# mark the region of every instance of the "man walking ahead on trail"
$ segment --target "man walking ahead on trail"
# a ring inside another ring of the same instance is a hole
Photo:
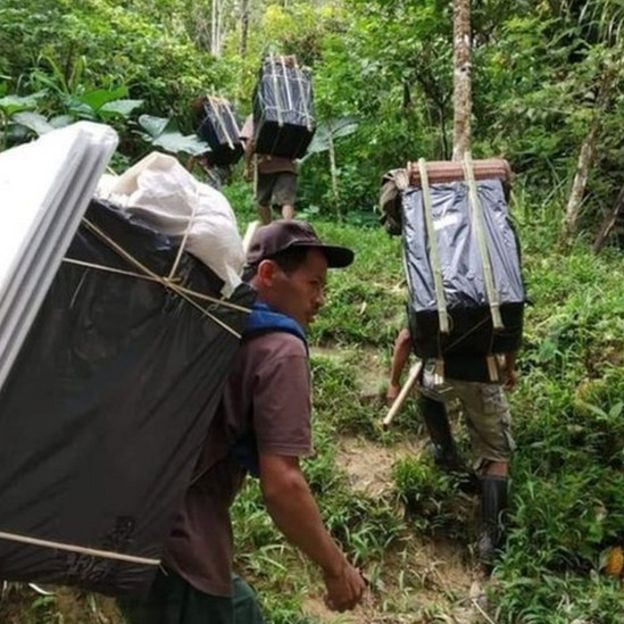
[[[432,442],[435,463],[444,470],[461,474],[466,472],[465,464],[458,454],[447,415],[446,404],[456,399],[461,403],[476,460],[474,465],[477,473],[480,499],[480,516],[478,542],[479,559],[488,567],[493,563],[503,540],[503,529],[502,518],[507,506],[507,485],[510,455],[515,446],[511,433],[511,416],[503,388],[512,389],[516,384],[515,353],[507,353],[504,358],[504,364],[499,372],[500,383],[490,383],[485,357],[446,356],[445,361],[445,381],[439,385],[434,385],[434,375],[435,361],[426,361],[421,379],[419,407]],[[408,329],[402,329],[396,340],[392,360],[391,375],[386,398],[390,405],[399,394],[401,374],[412,350],[411,337]]]
[[[324,526],[315,501],[299,465],[300,458],[312,454],[310,411],[310,378],[305,330],[323,304],[327,267],[345,267],[353,261],[352,250],[322,244],[311,227],[303,222],[279,220],[257,229],[249,247],[245,277],[259,295],[228,379],[221,404],[208,434],[194,478],[165,549],[164,572],[160,571],[146,603],[130,611],[130,622],[144,624],[206,624],[259,623],[263,621],[250,589],[239,578],[234,589],[232,581],[233,548],[230,509],[248,471],[259,478],[266,509],[283,535],[321,568],[327,592],[326,604],[338,612],[356,607],[366,587],[360,572],[351,565]],[[239,610],[240,592],[244,587],[245,616]]]
[[[240,136],[245,145],[245,158],[246,176],[251,177],[253,169],[255,156],[257,169],[256,188],[256,196],[257,208],[261,222],[265,224],[271,223],[272,217],[271,208],[275,206],[280,213],[283,219],[294,219],[297,184],[297,164],[291,159],[284,157],[259,154],[254,154],[255,148],[253,141],[254,129],[253,116],[249,115],[241,131]]]

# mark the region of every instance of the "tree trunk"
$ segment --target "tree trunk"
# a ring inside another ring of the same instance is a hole
[[[589,131],[581,147],[574,179],[564,218],[564,242],[569,242],[576,232],[579,216],[586,187],[587,180],[593,159],[595,148],[596,137],[599,129],[599,117],[596,113],[592,119]]]
[[[593,246],[593,249],[596,253],[600,251],[606,242],[612,232],[616,227],[619,221],[624,221],[624,188],[622,188],[617,198],[614,206],[604,220],[602,224]]]
[[[447,133],[446,126],[446,115],[445,108],[443,105],[439,107],[440,134],[442,160],[446,160],[449,156],[449,149]]]
[[[211,54],[214,54],[215,44],[216,19],[216,13],[217,5],[216,7],[217,0],[211,0],[211,16],[210,27],[211,25],[210,32],[210,50]]]
[[[587,135],[584,140],[580,151],[575,175],[563,222],[562,240],[564,244],[568,244],[576,233],[583,199],[585,194],[589,172],[593,162],[597,137],[601,127],[602,115],[610,103],[617,69],[618,60],[615,64],[607,64],[600,80],[597,99]]]
[[[215,56],[220,57],[221,55],[221,44],[223,29],[223,8],[224,0],[215,0],[217,3],[217,18],[216,29],[215,52]]]
[[[222,49],[223,28],[224,16],[224,6],[225,0],[212,0],[211,5],[211,26],[210,49],[211,54],[216,57],[220,57]]]
[[[338,196],[338,174],[335,153],[335,147],[331,127],[329,128],[329,152],[330,166],[333,200],[335,209],[339,218],[340,218],[340,210]]]
[[[453,148],[453,160],[462,160],[465,151],[470,149],[471,137],[471,110],[472,106],[471,85],[471,39],[470,0],[453,0],[454,60],[454,91],[453,95],[454,117]]]
[[[412,101],[411,91],[409,83],[407,80],[404,80],[403,85],[403,90],[402,107],[404,112],[408,112],[412,107],[413,102]]]
[[[249,0],[241,0],[240,17],[240,28],[241,32],[240,37],[240,57],[246,57],[247,48],[249,25]]]

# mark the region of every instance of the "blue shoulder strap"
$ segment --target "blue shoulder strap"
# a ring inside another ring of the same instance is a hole
[[[252,308],[252,311],[249,316],[247,325],[243,333],[243,339],[249,338],[260,334],[272,332],[283,332],[290,333],[301,339],[308,352],[308,346],[306,336],[304,331],[300,324],[292,318],[274,310],[264,302],[255,302]]]

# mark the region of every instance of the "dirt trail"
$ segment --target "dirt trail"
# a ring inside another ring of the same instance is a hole
[[[401,459],[420,455],[426,446],[426,441],[421,439],[413,439],[400,442],[391,446],[380,445],[364,438],[342,437],[338,444],[337,465],[347,472],[352,489],[374,498],[387,494],[391,486],[392,480],[392,466]]]
[[[454,624],[474,624],[484,621],[479,609],[483,603],[484,580],[480,571],[472,567],[464,546],[445,539],[409,536],[399,552],[389,553],[374,592],[365,604],[352,613],[336,614],[326,608],[321,596],[311,596],[304,602],[303,611],[324,624],[413,624],[435,622]],[[346,471],[353,489],[373,498],[391,497],[393,464],[404,457],[421,455],[428,441],[423,438],[413,438],[388,446],[360,437],[342,437],[338,443],[337,466]]]
[[[382,389],[387,381],[387,374],[389,365],[384,362],[383,356],[376,347],[359,347],[357,350],[341,348],[332,346],[313,346],[311,350],[311,356],[317,355],[340,361],[356,360],[358,365],[356,380],[359,388],[360,398],[363,402],[371,402],[380,399]]]

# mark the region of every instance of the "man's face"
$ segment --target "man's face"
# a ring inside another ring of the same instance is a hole
[[[293,318],[304,327],[308,326],[313,320],[325,301],[325,291],[327,275],[327,261],[325,255],[318,249],[310,248],[307,253],[305,262],[294,271],[286,274],[276,263],[272,262],[273,267],[272,276],[269,288],[263,294],[263,298],[275,309]]]

